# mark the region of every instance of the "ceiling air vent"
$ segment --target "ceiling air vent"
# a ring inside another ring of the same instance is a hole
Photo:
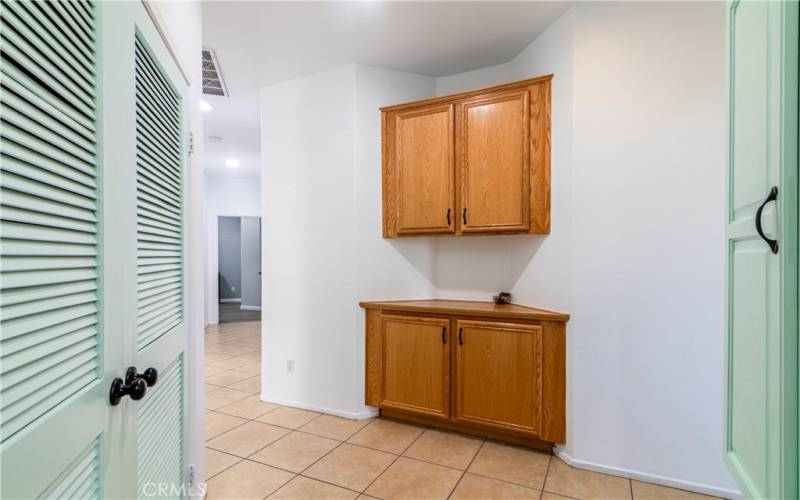
[[[221,73],[216,55],[213,49],[207,48],[202,49],[203,93],[206,94],[221,96],[229,96]]]

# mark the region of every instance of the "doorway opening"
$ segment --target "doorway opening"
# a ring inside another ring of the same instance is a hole
[[[260,321],[261,317],[261,218],[253,216],[218,216],[218,271],[219,323],[226,323],[252,321]]]

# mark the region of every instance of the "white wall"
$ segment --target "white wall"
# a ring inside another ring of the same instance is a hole
[[[723,463],[723,301],[725,145],[724,3],[582,3],[568,12],[512,61],[503,66],[437,79],[437,93],[443,94],[483,86],[508,74],[512,80],[553,73],[552,233],[545,237],[489,237],[466,241],[443,239],[436,241],[436,281],[439,297],[486,298],[499,289],[511,290],[515,302],[571,312],[568,328],[568,439],[560,454],[576,465],[730,497],[737,489]]]
[[[188,338],[186,356],[186,379],[195,381],[203,379],[204,353],[203,333],[204,301],[202,290],[204,289],[205,245],[203,151],[203,122],[201,114],[197,111],[197,103],[201,98],[201,61],[198,55],[202,48],[202,7],[199,1],[152,1],[147,3],[152,7],[158,23],[190,81],[189,98],[187,105],[189,113],[189,126],[193,139],[193,152],[189,159],[187,187],[187,225],[186,244],[188,329]],[[204,420],[204,391],[202,383],[188,384],[188,392],[186,412],[187,453],[185,464],[194,466],[196,481],[190,493],[194,497],[201,495],[200,483],[205,479]]]
[[[478,88],[488,87],[512,81],[519,78],[514,77],[512,64],[509,62],[452,75],[436,78],[435,85],[436,96],[445,95],[472,90]]]
[[[262,88],[262,190],[264,203],[262,245],[263,282],[279,285],[262,287],[262,395],[267,400],[309,405],[351,413],[358,407],[357,394],[351,389],[355,385],[356,335],[357,318],[353,305],[356,301],[356,214],[354,184],[354,116],[355,72],[352,65]],[[286,373],[288,359],[295,359],[295,373]]]
[[[205,324],[216,324],[219,320],[219,314],[217,273],[219,269],[218,246],[218,216],[261,216],[260,184],[258,179],[248,178],[208,177],[205,188],[205,204],[206,238],[202,246],[206,248],[205,295]]]
[[[265,283],[280,283],[262,288],[262,399],[328,411],[350,417],[372,416],[372,411],[363,405],[363,318],[357,302],[364,299],[430,296],[433,292],[428,277],[432,265],[431,242],[386,241],[381,238],[380,191],[380,117],[377,106],[430,96],[434,91],[434,79],[362,66],[351,65],[262,88],[262,190],[264,202],[262,268]],[[295,374],[287,373],[287,359],[295,359]]]
[[[736,489],[721,459],[723,448],[724,245],[724,225],[726,150],[725,3],[625,3],[580,5],[576,16],[574,134],[575,315],[572,325],[571,403],[573,415],[570,452],[577,459],[709,487]]]

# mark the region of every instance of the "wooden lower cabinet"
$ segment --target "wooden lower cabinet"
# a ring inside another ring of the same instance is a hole
[[[502,430],[512,430],[538,435],[540,428],[542,388],[542,327],[538,325],[526,325],[481,321],[457,320],[458,340],[456,359],[456,378],[455,382],[456,404],[454,417],[456,421],[488,426]]]
[[[423,415],[446,418],[449,414],[450,387],[449,380],[450,365],[449,332],[449,321],[444,319],[409,316],[382,315],[383,349],[382,357],[383,385],[380,407],[414,412]]]
[[[568,315],[516,305],[499,306],[483,302],[430,300],[423,301],[361,302],[366,311],[366,403],[392,416],[523,443],[564,443],[566,434],[565,399],[566,344],[565,329]]]

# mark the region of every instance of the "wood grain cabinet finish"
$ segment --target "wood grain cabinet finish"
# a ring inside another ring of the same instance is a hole
[[[550,229],[550,98],[552,75],[433,99],[382,108],[383,137],[383,236],[388,238],[402,236],[448,234],[452,235],[525,233],[546,234]]]
[[[458,141],[460,145],[460,159],[459,163],[461,186],[460,207],[462,232],[516,232],[527,231],[529,227],[529,191],[528,130],[529,126],[528,89],[516,92],[496,95],[480,96],[459,104]]]
[[[538,434],[540,430],[542,389],[542,326],[481,321],[457,320],[458,340],[456,363],[456,420],[505,429],[511,427],[523,432]]]
[[[384,339],[382,357],[383,385],[381,407],[411,411],[435,417],[447,417],[449,413],[449,380],[450,366],[449,321],[444,319],[409,316],[382,315],[382,329]]]
[[[566,323],[569,317],[564,314],[516,305],[499,306],[484,302],[429,300],[413,301],[361,302],[366,311],[366,404],[378,407],[382,414],[537,446],[543,443],[563,443],[566,435],[565,421]]]
[[[454,229],[454,181],[453,104],[446,104],[396,113],[394,119],[393,163],[396,167],[396,194],[397,234],[405,234],[452,233]]]

